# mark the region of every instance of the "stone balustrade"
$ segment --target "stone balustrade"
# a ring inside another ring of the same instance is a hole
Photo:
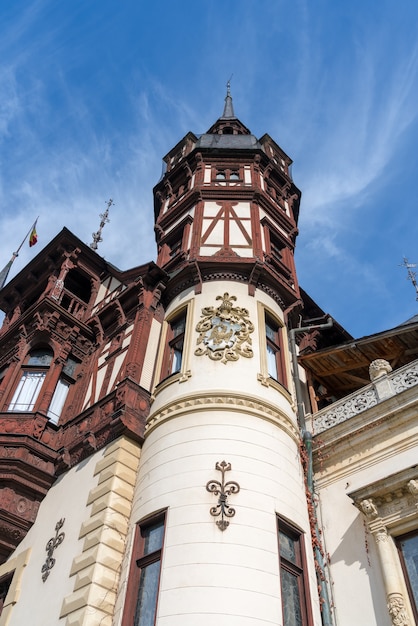
[[[337,401],[318,412],[312,416],[312,430],[314,435],[321,433],[335,425],[339,424],[393,396],[399,394],[413,386],[418,385],[418,360],[411,363],[390,373],[376,379],[370,384],[344,398]]]

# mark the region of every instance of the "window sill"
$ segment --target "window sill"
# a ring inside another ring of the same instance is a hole
[[[176,372],[163,379],[160,383],[158,383],[154,389],[151,399],[152,402],[155,398],[156,394],[157,394],[167,387],[177,382],[179,383],[186,382],[192,375],[190,370],[183,372]]]
[[[261,373],[257,373],[257,380],[264,386],[268,387],[272,387],[284,395],[290,402],[292,398],[290,393],[288,389],[282,384],[278,381],[273,378],[268,374],[266,375]]]

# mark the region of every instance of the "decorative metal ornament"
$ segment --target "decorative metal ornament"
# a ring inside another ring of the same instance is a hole
[[[206,307],[202,309],[202,318],[196,326],[196,330],[199,334],[197,341],[198,348],[194,351],[196,356],[207,355],[210,359],[224,363],[238,360],[240,355],[247,358],[253,358],[252,341],[249,335],[254,331],[254,324],[248,319],[249,313],[247,309],[233,306],[233,302],[238,299],[225,292],[223,296],[217,296],[216,300],[223,300],[219,307]]]
[[[231,464],[224,461],[216,463],[214,468],[222,473],[222,478],[221,482],[214,480],[209,481],[206,486],[207,491],[218,496],[218,504],[210,509],[210,514],[215,517],[220,516],[222,518],[215,523],[222,532],[229,526],[229,521],[225,519],[226,517],[231,518],[235,515],[235,509],[231,507],[227,501],[227,497],[231,494],[235,494],[240,491],[240,487],[238,483],[233,481],[224,482],[225,472],[231,470]]]
[[[55,560],[52,555],[53,555],[54,551],[63,541],[65,537],[65,532],[59,533],[59,532],[65,522],[65,518],[61,518],[57,523],[55,527],[56,534],[48,542],[46,546],[47,556],[46,561],[42,567],[42,579],[44,583],[49,575],[51,570],[55,564]]]

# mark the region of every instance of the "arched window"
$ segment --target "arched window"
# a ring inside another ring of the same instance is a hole
[[[53,351],[49,348],[38,348],[31,351],[27,362],[24,366],[22,375],[9,406],[8,410],[18,412],[28,412],[33,410],[45,377],[53,358]]]

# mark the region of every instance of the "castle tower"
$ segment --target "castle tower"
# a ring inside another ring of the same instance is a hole
[[[295,327],[303,306],[293,259],[301,194],[291,178],[291,160],[267,134],[258,140],[236,116],[228,85],[223,114],[204,135],[189,133],[164,157],[165,173],[153,191],[158,260],[121,272],[64,228],[29,265],[0,291],[0,305],[6,314],[0,333],[0,557],[0,623],[61,624],[65,626],[258,626],[264,625],[319,626],[321,619],[304,476],[287,328]]]
[[[165,157],[166,172],[154,190],[158,264],[169,276],[163,296],[164,312],[157,348],[151,411],[147,419],[132,510],[133,544],[129,567],[125,562],[119,604],[123,624],[168,626],[211,626],[215,623],[231,626],[254,626],[262,624],[320,624],[320,617],[303,474],[299,453],[300,437],[295,412],[286,325],[291,312],[300,310],[301,303],[293,259],[300,195],[290,176],[291,158],[266,134],[259,140],[235,117],[229,86],[223,114],[207,132],[199,137],[189,132]]]

